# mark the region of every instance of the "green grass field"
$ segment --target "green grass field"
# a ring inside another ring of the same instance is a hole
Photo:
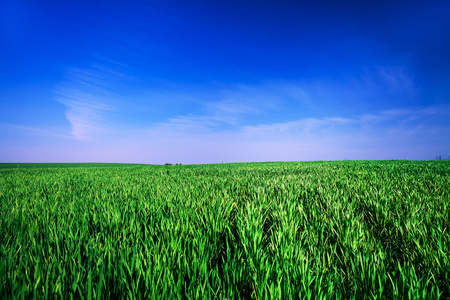
[[[79,167],[88,168],[111,167],[126,167],[139,166],[139,164],[128,164],[106,163],[0,163],[0,169],[9,169],[13,168],[14,169],[21,168],[19,169],[28,168],[81,168]]]
[[[339,162],[292,162],[165,166],[127,165],[43,165],[1,164],[0,171],[0,299],[52,298],[187,299],[342,299],[450,299],[450,161],[343,161]]]

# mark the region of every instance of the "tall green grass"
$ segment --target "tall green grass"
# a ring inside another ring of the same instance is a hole
[[[120,298],[259,299],[450,299],[450,161],[413,162],[409,161],[345,161],[341,162],[260,163],[174,166],[148,166],[72,168],[5,168],[0,170],[0,295],[2,299],[54,298],[76,298],[91,299]]]

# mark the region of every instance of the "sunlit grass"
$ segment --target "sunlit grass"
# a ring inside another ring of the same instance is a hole
[[[450,161],[413,162],[407,161],[345,161],[341,162],[258,163],[178,166],[152,166],[53,168],[4,168],[0,170],[0,297],[17,299],[40,298],[184,298],[333,299],[337,298],[360,299],[448,299],[450,295]]]

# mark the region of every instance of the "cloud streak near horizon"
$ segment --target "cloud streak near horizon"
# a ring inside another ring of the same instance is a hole
[[[162,164],[166,162],[198,163],[198,156],[202,157],[202,163],[238,162],[245,161],[283,161],[306,160],[381,159],[419,159],[434,147],[433,151],[439,153],[446,149],[435,141],[450,139],[450,129],[439,125],[449,117],[450,106],[432,106],[423,108],[391,110],[346,117],[305,118],[282,123],[261,124],[252,126],[237,126],[230,130],[226,129],[216,130],[222,120],[203,116],[177,117],[145,129],[130,130],[120,138],[104,139],[100,141],[83,141],[93,148],[89,152],[81,151],[73,161],[97,161],[101,162],[126,160],[129,162]],[[72,161],[67,156],[57,155],[49,147],[43,161]],[[432,125],[428,124],[431,118],[438,123]],[[84,149],[75,142],[74,149]],[[33,157],[33,153],[28,153],[27,157]]]
[[[450,105],[439,105],[422,108],[412,108],[396,109],[371,113],[365,113],[351,117],[342,117],[336,116],[320,118],[306,118],[280,123],[275,123],[239,126],[233,129],[217,130],[216,128],[224,121],[215,117],[201,116],[182,116],[171,118],[165,123],[161,123],[147,129],[146,131],[154,135],[157,133],[161,136],[169,135],[170,136],[179,135],[179,138],[190,136],[200,136],[203,134],[214,134],[241,135],[249,137],[265,137],[269,136],[273,137],[285,134],[289,134],[290,137],[316,134],[321,131],[331,129],[338,129],[342,127],[350,126],[358,128],[362,131],[379,128],[379,125],[388,124],[386,129],[391,131],[403,127],[407,128],[414,124],[421,124],[421,122],[427,122],[431,119],[438,121],[446,120],[450,115]],[[422,130],[431,130],[434,126],[427,127]],[[447,127],[442,128],[448,131]]]

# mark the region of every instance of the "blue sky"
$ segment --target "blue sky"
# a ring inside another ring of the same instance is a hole
[[[0,162],[57,162],[208,163],[257,161],[341,160],[346,159],[433,159],[440,155],[447,159],[450,154],[450,1],[111,1],[57,1],[1,0],[0,6]]]

